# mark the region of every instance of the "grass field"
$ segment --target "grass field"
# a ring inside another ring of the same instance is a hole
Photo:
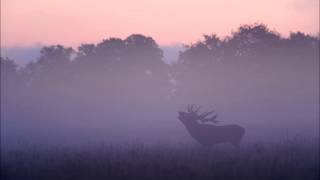
[[[259,143],[242,146],[239,151],[226,146],[218,146],[211,149],[206,149],[196,146],[184,146],[164,147],[146,146],[142,144],[115,146],[107,146],[103,145],[94,147],[77,149],[75,148],[40,148],[34,147],[21,150],[2,151],[1,168],[2,180],[67,180],[71,179],[78,180],[100,180],[135,179],[139,180],[150,179],[184,179],[194,179],[237,180],[310,180],[319,178],[319,149],[317,141],[299,140],[293,140],[280,143],[267,144]]]

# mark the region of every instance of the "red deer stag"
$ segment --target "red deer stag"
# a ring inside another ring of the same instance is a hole
[[[245,129],[237,125],[222,125],[220,126],[214,125],[219,122],[216,120],[217,114],[209,118],[209,115],[213,114],[213,111],[206,112],[199,114],[200,106],[196,107],[193,105],[189,105],[187,108],[187,112],[179,112],[179,119],[185,126],[191,136],[201,144],[207,147],[211,147],[212,145],[222,143],[229,142],[237,148],[239,147],[241,139],[245,133]]]

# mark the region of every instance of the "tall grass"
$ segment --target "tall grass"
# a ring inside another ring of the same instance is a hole
[[[261,143],[245,145],[238,150],[222,146],[218,146],[211,149],[205,149],[195,146],[184,146],[166,147],[144,146],[143,144],[116,146],[103,146],[77,149],[69,148],[29,148],[22,150],[8,151],[2,152],[1,175],[3,180],[13,180],[17,179],[22,180],[65,180],[69,179],[82,180],[100,180],[135,179],[139,180],[150,179],[176,179],[205,179],[248,180],[252,179],[257,180],[284,180],[288,179],[293,180],[310,180],[319,178],[319,151],[318,143],[307,141],[287,140],[282,143],[265,144]]]

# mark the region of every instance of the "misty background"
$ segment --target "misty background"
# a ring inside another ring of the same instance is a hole
[[[159,46],[153,38],[139,34],[133,34],[123,39],[111,37],[94,44],[82,44],[74,48],[57,45],[44,46],[40,44],[29,48],[18,47],[14,48],[1,47],[1,141],[4,148],[10,148],[28,145],[86,145],[100,143],[111,144],[137,142],[148,144],[172,145],[177,144],[195,143],[177,118],[179,111],[184,111],[188,104],[202,105],[204,110],[214,109],[219,116],[220,124],[239,124],[247,130],[243,141],[277,141],[287,137],[319,138],[319,37],[293,31],[288,37],[284,37],[262,24],[242,25],[229,36],[222,38],[214,34],[205,35],[198,41],[187,45]]]

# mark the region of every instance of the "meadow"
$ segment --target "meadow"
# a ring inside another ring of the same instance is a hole
[[[141,180],[146,179],[190,179],[253,180],[311,180],[319,178],[319,148],[318,139],[311,140],[309,139],[295,139],[282,141],[278,143],[251,143],[245,144],[239,149],[232,148],[227,145],[218,146],[208,149],[196,145],[154,146],[145,145],[141,143],[122,145],[100,145],[84,148],[49,148],[33,146],[26,147],[22,150],[18,150],[2,151],[1,158],[1,172],[3,180],[14,180],[18,179],[29,180],[67,180],[71,179],[82,180],[97,180],[108,179],[112,180],[125,179],[137,179]]]

